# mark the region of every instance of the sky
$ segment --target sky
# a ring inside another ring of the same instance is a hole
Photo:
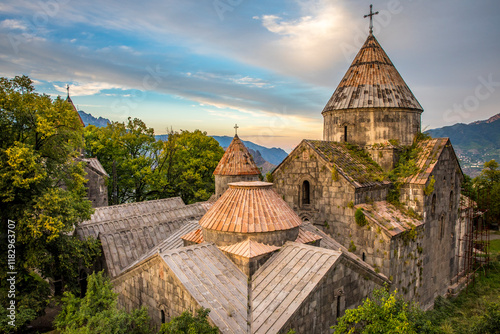
[[[289,151],[303,139],[321,139],[323,126],[322,110],[368,35],[368,19],[363,18],[371,2],[380,15],[374,16],[374,34],[424,109],[421,128],[428,129],[489,118],[500,111],[500,1],[496,0],[376,0],[277,0],[273,1],[247,0],[108,0],[1,0],[0,5],[0,76],[28,75],[35,83],[37,91],[54,96],[66,96],[66,85],[70,84],[70,94],[77,107],[95,116],[123,122],[129,117],[141,119],[159,135],[172,130],[204,130],[210,135],[233,135],[236,122],[240,138],[268,147],[280,147]]]

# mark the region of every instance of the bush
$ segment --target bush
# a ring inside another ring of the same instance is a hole
[[[196,311],[196,316],[192,317],[194,316],[188,311],[184,311],[180,316],[173,318],[170,322],[163,324],[158,334],[218,334],[219,332],[218,327],[211,326],[207,318],[210,310],[205,308],[201,308]]]
[[[362,227],[368,224],[368,223],[365,217],[363,210],[360,208],[358,208],[355,212],[355,220],[358,226]]]

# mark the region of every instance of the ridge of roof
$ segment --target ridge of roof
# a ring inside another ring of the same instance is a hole
[[[338,86],[323,110],[324,113],[329,111],[358,108],[401,108],[422,111],[424,110],[417,100],[373,34],[369,34],[364,44],[361,48]]]
[[[213,175],[229,175],[233,176],[238,175],[260,175],[260,171],[254,161],[253,158],[243,143],[236,134],[231,142],[213,173]]]

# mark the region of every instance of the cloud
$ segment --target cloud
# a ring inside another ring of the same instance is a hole
[[[28,30],[28,29],[27,25],[23,22],[19,20],[15,19],[6,19],[0,22],[0,28],[2,28],[10,30],[19,30],[24,31]]]
[[[70,85],[70,96],[85,96],[94,95],[99,93],[104,90],[111,89],[124,89],[124,87],[119,85],[102,82],[92,82],[88,83],[78,83],[74,85]],[[66,94],[67,90],[66,86],[60,86],[54,83],[54,88],[58,91]]]

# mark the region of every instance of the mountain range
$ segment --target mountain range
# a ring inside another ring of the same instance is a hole
[[[460,161],[463,172],[472,177],[479,175],[485,162],[494,159],[500,163],[500,112],[486,120],[477,121],[467,124],[459,123],[452,125],[426,131],[433,137],[446,137],[450,138],[451,142]]]
[[[476,121],[468,124],[458,123],[453,125],[424,131],[435,138],[440,137],[449,137],[460,161],[463,172],[474,178],[481,172],[484,162],[494,159],[500,162],[500,112],[486,120]],[[242,141],[249,150],[253,157],[258,167],[262,169],[263,174],[270,171],[284,160],[288,154],[283,149],[274,147],[268,148],[254,143],[250,141]],[[92,124],[99,127],[105,127],[111,121],[101,117],[97,118],[83,111],[78,111],[85,125]],[[212,136],[224,148],[228,147],[233,138],[228,136]],[[168,135],[156,135],[157,140],[166,140]]]

